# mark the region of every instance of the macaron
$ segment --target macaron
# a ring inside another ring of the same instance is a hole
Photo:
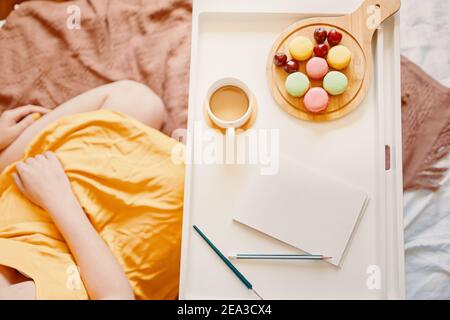
[[[346,68],[349,64],[351,60],[351,55],[352,57],[350,50],[346,47],[342,45],[338,45],[333,47],[329,50],[327,57],[328,64],[333,68],[339,70]]]
[[[306,72],[309,77],[314,80],[321,80],[327,73],[329,69],[327,61],[325,59],[318,57],[313,57],[307,62],[306,67]]]
[[[308,59],[312,56],[313,52],[313,47],[314,47],[312,42],[309,38],[302,36],[298,36],[291,40],[289,44],[289,51],[293,59],[300,61],[303,61]]]
[[[337,95],[341,94],[347,89],[348,85],[348,80],[346,76],[341,72],[337,71],[332,71],[328,73],[327,73],[325,77],[324,76],[323,85],[324,89],[331,95]]]
[[[309,88],[310,86],[310,82],[307,76],[301,72],[295,72],[291,74],[286,78],[285,85],[286,91],[292,96],[296,97],[300,97],[304,95]]]
[[[319,87],[314,87],[310,89],[309,89],[307,93],[305,94],[304,99],[303,101],[306,108],[311,112],[317,113],[318,112],[324,111],[327,107],[329,102],[329,98],[327,93],[323,88]]]

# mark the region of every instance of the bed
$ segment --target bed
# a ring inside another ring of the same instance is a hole
[[[450,171],[441,182],[441,188],[436,192],[424,191],[424,190],[405,192],[404,199],[405,247],[406,269],[406,295],[408,299],[450,299]],[[427,72],[446,86],[450,86],[450,65],[448,52],[450,48],[450,38],[441,35],[450,34],[450,22],[447,15],[450,10],[450,3],[446,0],[423,1],[419,0],[403,0],[401,12],[401,44],[402,54],[406,56],[420,66]],[[440,166],[450,167],[450,156],[440,162]],[[434,62],[438,60],[443,60],[447,62],[439,65]],[[0,27],[5,23],[0,19]]]
[[[441,182],[441,187],[437,192],[433,192],[421,190],[404,193],[404,201],[406,289],[407,299],[450,299],[450,171],[446,176]],[[448,52],[450,48],[450,38],[446,35],[450,35],[450,23],[448,16],[450,9],[450,4],[448,0],[433,0],[429,1],[413,0],[403,0],[401,11],[401,53],[423,68],[426,72],[446,86],[450,86],[450,64]],[[450,156],[448,156],[438,164],[443,167],[450,167]],[[441,64],[437,64],[436,61],[445,61]]]

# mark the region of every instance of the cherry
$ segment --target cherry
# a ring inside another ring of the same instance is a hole
[[[342,38],[342,33],[341,33],[335,29],[333,29],[329,31],[327,36],[328,42],[331,46],[334,46],[339,44]]]
[[[276,66],[283,66],[285,65],[287,61],[287,55],[281,52],[277,52],[274,56],[274,57],[273,61]]]
[[[283,67],[284,70],[288,73],[290,73],[297,72],[299,68],[299,65],[297,61],[293,60],[290,60],[286,62],[286,63]]]
[[[324,43],[320,44],[318,44],[314,46],[314,52],[315,56],[325,58],[327,56],[328,52],[328,45]]]
[[[325,28],[319,27],[320,28],[316,28],[314,32],[314,38],[318,44],[320,44],[324,42],[327,38],[327,31]]]

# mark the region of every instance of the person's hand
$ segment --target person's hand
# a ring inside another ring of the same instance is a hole
[[[38,155],[33,158],[29,158],[21,162],[16,165],[17,173],[12,174],[16,185],[25,196],[32,202],[49,212],[55,212],[64,207],[69,202],[75,199],[71,187],[69,180],[61,164],[56,155],[52,152],[46,152],[43,154]]]
[[[4,149],[10,144],[27,128],[35,121],[37,114],[47,114],[51,110],[38,106],[29,105],[20,107],[13,109],[4,111],[0,116],[0,150]]]

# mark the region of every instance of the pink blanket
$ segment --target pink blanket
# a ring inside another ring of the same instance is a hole
[[[126,79],[136,80],[147,85],[162,97],[170,116],[163,130],[169,135],[175,128],[186,126],[189,76],[191,14],[192,6],[189,0],[78,0],[61,3],[34,1],[24,3],[8,17],[7,22],[0,32],[0,112],[6,109],[27,104],[36,104],[49,108],[53,108],[73,97],[100,85],[119,80]],[[81,29],[71,29],[67,28],[67,19],[71,16],[67,12],[68,5],[77,5],[81,10]]]

